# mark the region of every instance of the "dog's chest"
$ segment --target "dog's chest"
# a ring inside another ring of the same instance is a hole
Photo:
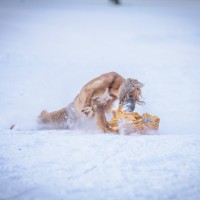
[[[114,98],[109,94],[109,90],[107,88],[106,90],[103,94],[99,95],[100,96],[95,99],[97,100],[99,104],[104,105],[110,100]]]

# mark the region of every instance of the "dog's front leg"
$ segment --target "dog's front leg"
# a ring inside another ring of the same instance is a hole
[[[109,125],[107,121],[105,116],[105,112],[103,108],[103,106],[95,106],[94,111],[95,116],[97,125],[98,125],[100,129],[104,132],[111,132],[118,133],[112,129]]]

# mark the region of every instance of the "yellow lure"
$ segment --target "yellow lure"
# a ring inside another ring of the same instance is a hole
[[[131,112],[123,111],[122,109],[122,105],[120,102],[118,109],[112,111],[113,116],[109,122],[110,127],[114,130],[117,131],[119,131],[120,127],[119,126],[121,121],[125,122],[125,127],[133,132],[138,132],[140,133],[145,132],[149,130],[156,130],[159,128],[159,124],[160,120],[157,116],[153,116],[147,113],[145,113],[142,115],[140,115],[136,112]]]

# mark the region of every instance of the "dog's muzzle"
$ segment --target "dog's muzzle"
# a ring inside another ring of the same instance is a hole
[[[134,98],[128,98],[122,101],[122,109],[125,111],[129,112],[133,112],[135,109],[135,103],[133,99]]]

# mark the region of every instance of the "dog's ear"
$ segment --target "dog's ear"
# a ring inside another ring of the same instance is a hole
[[[140,105],[144,105],[146,103],[143,101],[141,101],[142,95],[142,91],[140,86],[136,86],[138,87],[135,87],[131,94],[132,95],[135,102],[136,103]]]

